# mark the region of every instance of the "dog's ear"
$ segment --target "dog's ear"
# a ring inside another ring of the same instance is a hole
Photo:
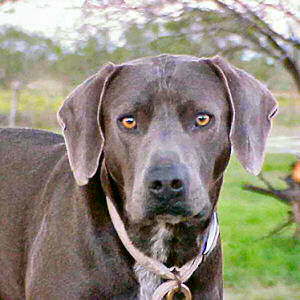
[[[70,165],[78,185],[83,185],[87,184],[89,179],[96,173],[99,163],[104,141],[104,137],[99,124],[99,112],[101,104],[101,100],[106,86],[109,79],[114,72],[116,68],[113,64],[108,64],[97,73],[93,75],[81,84],[70,93],[59,110],[57,115],[58,121],[63,130]]]
[[[232,121],[231,125],[230,138],[233,149],[238,159],[246,170],[256,175],[260,172],[263,162],[266,144],[266,140],[271,128],[271,118],[277,113],[277,103],[268,89],[264,86],[251,75],[237,68],[233,67],[221,57],[215,57],[210,60],[218,75],[224,83],[226,87],[232,110]]]

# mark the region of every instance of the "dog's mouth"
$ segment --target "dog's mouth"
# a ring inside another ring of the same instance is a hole
[[[151,217],[151,216],[168,215],[176,217],[178,216],[185,217],[192,217],[193,215],[192,211],[185,205],[183,205],[180,201],[176,202],[168,201],[170,203],[166,204],[165,203],[159,204],[155,203],[155,204],[150,203],[148,207],[146,209],[146,216]]]
[[[175,213],[171,209],[171,211],[164,210],[163,212],[159,213],[152,214],[148,214],[142,221],[143,225],[148,225],[160,223],[161,224],[172,225],[176,225],[182,223],[187,224],[204,227],[206,226],[208,219],[208,217],[204,211],[200,211],[199,213],[194,213],[194,214],[190,211],[189,210],[183,214]]]
[[[158,223],[164,223],[168,224],[173,225],[188,221],[191,217],[181,216],[176,216],[168,214],[162,214],[152,218]]]
[[[185,203],[183,203],[180,201],[168,201],[168,204],[164,203],[149,203],[145,211],[144,219],[149,221],[147,223],[152,221],[156,221],[160,223],[175,224],[191,221],[196,222],[205,222],[208,217],[208,209],[204,208],[195,210]]]
[[[207,219],[209,219],[211,210],[211,205],[207,195],[200,192],[195,192],[189,197],[163,197],[157,198],[139,193],[134,193],[134,195],[128,195],[130,200],[127,200],[125,208],[128,219],[130,223],[142,226],[144,225],[148,226],[152,224],[163,223],[173,225],[187,222],[193,225],[202,227],[202,223],[206,223]]]

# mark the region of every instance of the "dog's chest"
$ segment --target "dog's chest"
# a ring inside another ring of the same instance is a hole
[[[161,262],[166,262],[170,251],[169,240],[171,239],[172,233],[171,229],[166,228],[165,224],[158,224],[153,231],[153,235],[151,239],[151,256]],[[140,286],[139,291],[139,300],[150,300],[153,294],[156,289],[161,283],[161,278],[149,271],[144,267],[137,263],[134,265],[134,270]]]

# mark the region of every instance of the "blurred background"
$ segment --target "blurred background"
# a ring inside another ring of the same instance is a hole
[[[17,126],[38,128],[60,132],[56,117],[56,113],[63,100],[71,90],[108,61],[118,63],[139,57],[166,53],[195,55],[199,57],[218,55],[223,56],[233,64],[247,71],[268,86],[279,102],[280,111],[274,122],[273,130],[269,139],[263,177],[259,178],[246,174],[233,157],[226,175],[225,182],[219,202],[219,211],[223,243],[225,299],[300,299],[300,257],[299,226],[296,216],[300,217],[300,185],[292,174],[294,165],[300,158],[300,2],[293,0],[210,0],[206,1],[180,0],[50,0],[0,0],[0,126]],[[288,201],[281,201],[277,198],[247,191],[243,187],[244,183],[275,190],[297,190],[299,195]],[[294,179],[295,185],[291,185],[290,178]],[[294,213],[294,221],[289,221]]]

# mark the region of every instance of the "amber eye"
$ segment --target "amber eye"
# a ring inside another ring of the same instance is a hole
[[[201,127],[205,126],[210,122],[211,118],[211,116],[205,113],[202,113],[200,114],[196,117],[195,124],[197,127]]]
[[[134,117],[129,116],[127,117],[123,117],[120,121],[123,127],[127,129],[134,129],[136,127],[137,123]]]

